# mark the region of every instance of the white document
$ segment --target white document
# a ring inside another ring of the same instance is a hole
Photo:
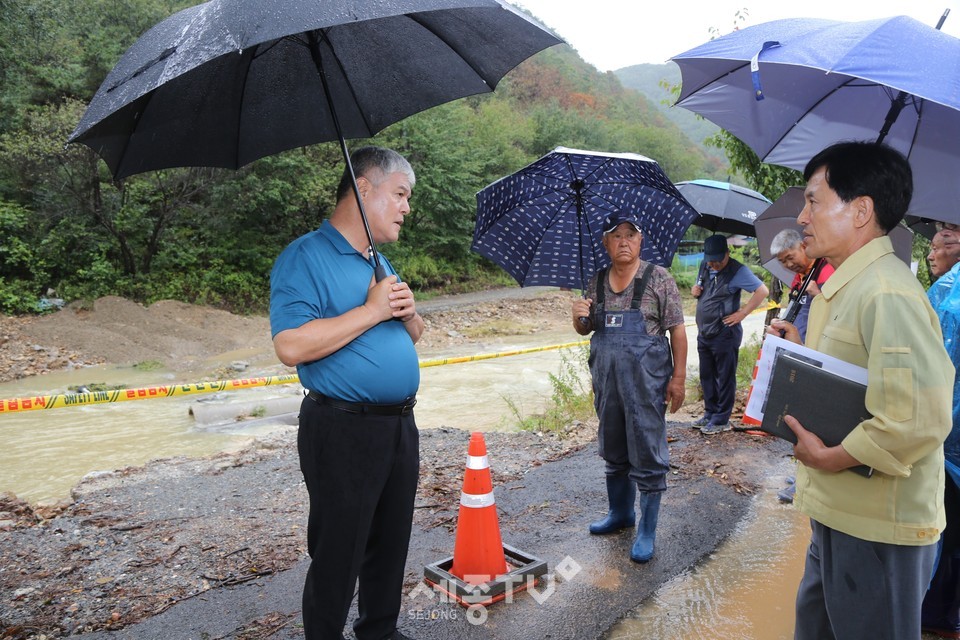
[[[744,416],[761,422],[776,357],[786,350],[794,357],[804,360],[823,369],[857,382],[866,385],[868,380],[867,369],[773,335],[766,334],[762,344],[755,377],[752,383],[749,400],[744,412]]]

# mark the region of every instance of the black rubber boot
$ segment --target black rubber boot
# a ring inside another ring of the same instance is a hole
[[[635,512],[636,484],[626,475],[606,475],[606,481],[609,505],[609,511],[606,517],[589,525],[590,534],[600,535],[613,533],[625,528],[629,528],[635,526],[636,516]]]

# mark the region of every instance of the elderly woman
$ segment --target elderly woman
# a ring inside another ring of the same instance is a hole
[[[804,279],[814,265],[814,260],[808,257],[804,250],[802,237],[798,230],[787,228],[776,234],[771,243],[771,252],[784,267],[796,274],[791,284],[790,300],[798,299],[800,310],[793,323],[799,331],[801,340],[805,340],[806,336],[807,320],[812,299],[820,293],[820,287],[834,271],[833,267],[821,260],[819,269],[802,294],[798,291]]]

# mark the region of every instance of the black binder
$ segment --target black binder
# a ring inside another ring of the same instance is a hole
[[[785,415],[791,415],[799,421],[803,427],[819,436],[827,446],[836,446],[861,422],[872,417],[865,407],[866,386],[786,353],[781,353],[775,361],[763,412],[763,419],[759,429],[796,444],[796,437],[784,421]],[[864,465],[849,469],[869,478],[874,470]]]

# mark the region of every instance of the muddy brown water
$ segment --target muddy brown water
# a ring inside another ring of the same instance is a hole
[[[0,491],[9,491],[32,503],[49,503],[67,499],[73,487],[87,474],[141,465],[150,460],[177,456],[194,457],[242,448],[254,438],[294,419],[304,390],[298,383],[217,393],[29,411],[0,415]],[[564,367],[564,358],[576,357],[569,351],[552,349],[525,354],[422,369],[416,414],[420,428],[447,426],[469,430],[510,429],[521,418],[541,410],[553,392],[549,376]],[[132,388],[199,382],[168,371],[140,371],[132,367],[108,365],[66,371],[0,384],[0,398],[18,398],[69,393],[71,388],[95,383]],[[469,355],[446,350],[421,354],[422,361],[532,349],[571,342],[570,332],[544,333],[528,339],[491,340]],[[250,369],[234,377],[279,375],[286,372],[270,358],[253,359]],[[239,354],[229,353],[221,362],[209,362],[212,369],[228,366]]]
[[[672,579],[603,636],[604,640],[637,640],[653,638],[682,638],[686,640],[789,640],[793,638],[795,593],[802,576],[805,554],[809,538],[809,521],[790,505],[780,502],[775,494],[785,485],[785,476],[771,476],[753,501],[749,515],[729,538],[719,546],[706,562]]]

